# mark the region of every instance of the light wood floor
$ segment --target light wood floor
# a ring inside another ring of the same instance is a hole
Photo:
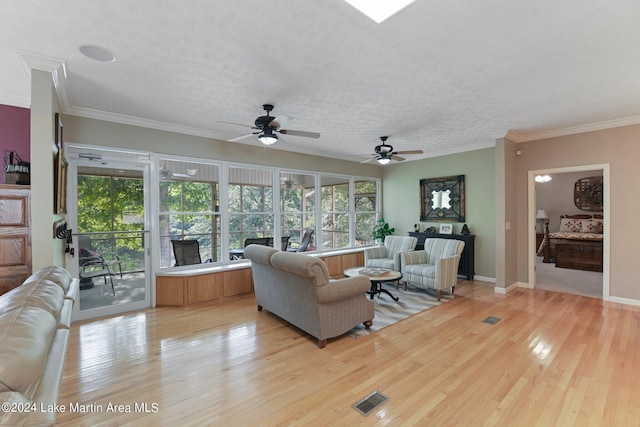
[[[73,324],[59,401],[68,411],[57,416],[60,425],[113,426],[117,425],[314,426],[427,426],[637,426],[640,419],[640,309],[591,298],[539,290],[518,289],[505,296],[496,295],[488,284],[461,282],[452,301],[421,313],[358,340],[348,336],[330,340],[325,349],[317,349],[316,341],[265,311],[257,312],[253,297],[205,308],[162,308]],[[351,405],[375,389],[391,397],[379,411],[364,418]],[[110,411],[109,405],[128,405],[132,413]],[[69,413],[70,405],[84,405],[88,413]],[[489,315],[503,319],[494,326],[481,322]],[[149,412],[135,412],[135,404],[146,404]]]

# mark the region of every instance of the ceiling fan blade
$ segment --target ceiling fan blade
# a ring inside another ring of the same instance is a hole
[[[402,161],[406,160],[405,158],[398,156],[395,154],[394,153],[391,157],[393,160],[398,161]]]
[[[229,142],[234,142],[251,137],[252,136],[256,135],[255,133],[251,133],[249,134],[248,134],[237,137],[230,139],[226,140]]]
[[[361,162],[359,163],[367,163],[372,161],[377,160],[377,155],[374,155],[374,156],[368,159]]]
[[[405,151],[397,151],[393,153],[395,154],[423,154],[423,150],[409,150]]]
[[[274,118],[268,125],[269,127],[273,128],[277,131],[289,121],[291,120],[291,117],[287,115],[281,114]]]
[[[316,138],[316,139],[320,137],[320,133],[292,130],[291,130],[284,129],[276,131],[282,134],[296,136],[312,138]]]
[[[423,154],[425,153],[421,150],[409,150],[405,151],[397,151],[393,154]]]
[[[232,122],[224,121],[216,121],[216,123],[223,123],[228,124],[245,127],[253,129],[258,129],[257,127],[249,125]]]
[[[170,175],[174,178],[178,179],[191,180],[192,178],[190,175],[181,173],[173,173]]]

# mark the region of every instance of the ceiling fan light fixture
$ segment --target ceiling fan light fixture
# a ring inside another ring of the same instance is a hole
[[[381,157],[377,159],[377,162],[382,165],[386,165],[386,164],[390,163],[391,159],[387,157]]]
[[[259,140],[265,145],[271,145],[275,144],[278,140],[278,139],[277,135],[271,133],[267,134],[266,132],[258,136]]]

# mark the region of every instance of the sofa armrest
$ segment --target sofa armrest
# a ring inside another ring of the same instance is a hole
[[[6,411],[0,410],[0,426],[21,426],[25,424],[28,413],[27,411]],[[21,405],[32,407],[27,405],[37,405],[35,409],[40,409],[38,404],[29,400],[23,395],[21,393],[9,391],[0,392],[0,404]]]
[[[438,259],[435,266],[435,273],[436,283],[440,283],[440,289],[446,289],[455,286],[457,282],[457,272],[460,259],[460,255],[457,254],[451,257]]]
[[[337,301],[360,294],[364,297],[366,291],[370,290],[371,286],[370,281],[367,277],[361,276],[352,277],[334,280],[329,281],[326,285],[321,286],[317,288],[318,302],[323,303]]]
[[[387,248],[384,246],[380,246],[376,247],[366,248],[364,251],[365,264],[368,259],[372,259],[387,258]]]

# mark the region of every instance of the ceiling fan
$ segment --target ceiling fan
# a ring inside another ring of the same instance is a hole
[[[372,157],[360,163],[366,163],[375,160],[380,164],[385,165],[391,162],[391,160],[400,161],[407,160],[404,158],[399,156],[399,154],[407,155],[410,154],[423,154],[423,150],[394,151],[393,146],[386,143],[388,136],[380,137],[382,144],[375,147],[375,153],[371,155]]]
[[[266,112],[266,116],[261,116],[256,119],[253,126],[230,122],[221,121],[219,122],[247,127],[248,127],[257,131],[227,140],[233,142],[250,137],[254,135],[258,135],[258,139],[265,145],[272,145],[278,141],[278,137],[277,133],[288,135],[312,138],[319,138],[321,134],[314,132],[301,131],[281,128],[283,119],[284,120],[289,117],[283,115],[276,117],[271,116],[270,113],[273,110],[274,106],[270,104],[263,104],[263,108]]]
[[[168,169],[165,163],[158,171],[160,179],[164,181],[169,180],[191,180],[193,175],[189,174],[179,173],[175,173]],[[195,170],[194,173],[195,175]]]
[[[288,176],[281,176],[281,188],[284,189],[288,190],[297,189],[301,189],[304,187],[298,183],[291,175],[291,174],[286,175]]]

